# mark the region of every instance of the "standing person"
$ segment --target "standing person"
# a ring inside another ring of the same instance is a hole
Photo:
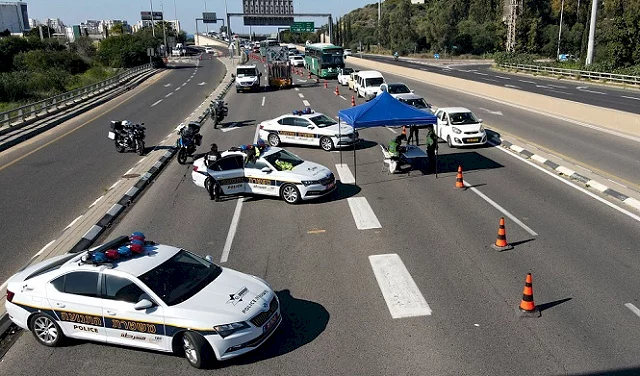
[[[209,170],[211,169],[215,163],[217,161],[222,157],[218,150],[217,144],[211,144],[211,150],[205,154],[205,164]],[[209,195],[211,200],[220,201],[220,187],[210,174],[207,179],[211,180],[207,187]]]
[[[411,145],[413,140],[415,139],[415,142],[416,146],[419,146],[419,128],[415,125],[410,125],[409,130],[409,135],[407,139],[407,145]]]
[[[428,157],[428,172],[435,172],[436,166],[436,152],[438,148],[438,138],[434,130],[433,124],[428,124],[426,128],[427,129],[426,142],[426,150]]]

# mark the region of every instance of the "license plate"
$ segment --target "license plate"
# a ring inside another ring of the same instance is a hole
[[[279,318],[279,314],[277,313],[275,314],[274,314],[272,318],[264,325],[264,329],[263,330],[265,333],[270,331],[272,328],[277,322]]]
[[[480,140],[477,138],[469,138],[465,140],[468,141],[466,142],[473,143],[478,142]]]
[[[109,132],[108,134],[108,138],[114,140],[115,138],[115,133],[113,132]]]

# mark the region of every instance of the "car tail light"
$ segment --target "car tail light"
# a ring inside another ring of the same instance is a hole
[[[198,171],[198,167],[194,165],[193,167],[193,171],[197,172]]]
[[[9,302],[12,302],[12,300],[14,297],[15,293],[11,292],[12,291],[7,290],[6,296],[6,300]]]

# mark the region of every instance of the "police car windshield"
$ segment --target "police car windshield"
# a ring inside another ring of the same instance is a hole
[[[478,119],[470,112],[465,112],[461,113],[452,113],[450,114],[451,124],[454,125],[458,125],[473,124],[478,123]]]
[[[322,114],[309,118],[314,124],[321,128],[336,124],[337,124],[337,122],[331,118],[323,114]]]
[[[237,76],[240,77],[252,76],[256,76],[256,70],[253,68],[238,68],[237,71]]]
[[[216,279],[221,273],[222,269],[218,266],[184,250],[180,250],[177,254],[157,267],[140,276],[139,279],[144,283],[168,305],[171,306],[186,301]]]
[[[263,158],[266,160],[274,167],[280,171],[280,167],[276,163],[276,161],[286,162],[291,163],[292,167],[302,164],[304,161],[292,154],[284,150],[280,150],[280,151],[267,155]]]

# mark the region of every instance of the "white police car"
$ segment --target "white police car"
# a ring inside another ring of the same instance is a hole
[[[6,308],[10,318],[17,325],[32,332],[38,342],[47,346],[57,346],[67,337],[183,354],[192,366],[202,369],[215,359],[224,360],[249,352],[264,343],[274,332],[281,322],[279,300],[269,285],[260,278],[222,267],[181,248],[145,241],[142,233],[133,233],[131,237],[122,236],[92,250],[79,253],[62,255],[31,266],[11,277],[8,282]]]
[[[212,183],[216,183],[225,195],[248,193],[280,197],[289,204],[295,204],[302,200],[314,199],[325,195],[333,191],[336,186],[334,174],[328,168],[316,163],[302,160],[297,156],[283,149],[275,147],[266,147],[255,160],[246,160],[246,150],[237,148],[223,152],[220,159],[207,167],[205,163],[205,158],[196,159],[193,164],[192,179],[197,186],[209,189]]]
[[[278,146],[284,143],[319,146],[326,151],[330,151],[334,149],[350,145],[358,141],[358,133],[354,131],[353,127],[347,124],[341,124],[340,127],[336,121],[330,117],[324,114],[315,112],[309,108],[302,110],[294,111],[290,114],[286,114],[273,119],[262,122],[259,126],[259,132],[260,138],[264,140],[272,146]]]

